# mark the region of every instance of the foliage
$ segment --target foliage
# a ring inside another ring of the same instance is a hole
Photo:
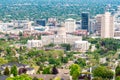
[[[118,65],[115,70],[116,74],[116,76],[120,76],[120,65]]]
[[[40,80],[36,77],[35,77],[31,80]]]
[[[69,51],[71,50],[71,45],[69,44],[61,44],[61,46],[65,48],[68,52]]]
[[[51,43],[46,46],[48,47],[54,47],[56,45],[53,43]]]
[[[70,75],[72,76],[73,80],[77,80],[80,74],[81,70],[82,69],[78,66],[80,65],[74,64],[73,63],[70,67]]]
[[[45,67],[42,73],[45,74],[51,74],[51,72],[50,67],[46,67],[46,69]]]
[[[23,34],[20,30],[19,35],[19,36],[23,36]]]
[[[44,66],[42,65],[40,65],[38,70],[37,73],[38,74],[40,74],[40,71],[42,71]]]
[[[29,76],[25,74],[22,74],[22,75],[14,77],[10,77],[5,80],[31,80],[33,79]]]
[[[53,80],[61,80],[59,77],[55,77]]]
[[[58,59],[50,58],[49,61],[50,64],[59,65],[60,65],[61,62],[60,59]]]
[[[104,79],[109,78],[107,79],[112,79],[114,74],[112,70],[111,72],[111,70],[106,68],[107,67],[98,66],[100,67],[95,68],[93,71],[94,78],[95,77],[102,77]]]
[[[9,76],[10,74],[9,68],[7,66],[4,71],[4,75]]]
[[[61,62],[66,63],[68,63],[68,57],[62,57],[61,60]]]
[[[8,63],[8,61],[3,58],[0,57],[0,65],[2,65]]]
[[[18,73],[16,65],[15,65],[11,67],[11,74],[13,74],[13,76],[17,76]]]
[[[76,59],[78,60],[74,62],[79,65],[81,66],[79,67],[83,67],[86,66],[86,62],[85,59],[79,58],[80,59]]]
[[[117,76],[115,80],[120,80],[120,76]]]
[[[100,77],[96,77],[94,78],[92,79],[94,80],[104,80]]]

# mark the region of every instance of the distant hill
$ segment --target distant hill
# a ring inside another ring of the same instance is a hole
[[[117,5],[120,5],[120,0],[0,0],[0,20],[8,21],[12,19],[30,19],[32,20],[40,18],[46,18],[46,19],[50,17],[56,17],[61,20],[63,20],[70,17],[73,18],[77,19],[78,21],[80,18],[81,12],[82,12],[86,11],[90,13],[91,17],[97,14],[99,14],[104,13],[104,12],[106,8],[107,5],[109,9],[110,7],[110,11],[112,12],[116,11],[117,7]],[[75,14],[71,16],[70,14]]]

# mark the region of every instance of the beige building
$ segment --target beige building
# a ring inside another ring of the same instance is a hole
[[[82,37],[80,36],[67,35],[61,36],[63,35],[53,35],[49,36],[42,36],[42,45],[47,45],[51,43],[57,44],[61,44],[66,43],[73,45],[75,41],[79,41],[78,40],[82,41]]]
[[[114,20],[113,15],[112,17],[110,12],[106,12],[102,17],[101,31],[101,38],[113,38],[114,36]]]
[[[102,18],[102,14],[99,14],[95,17],[96,21],[96,34],[100,36],[101,34],[101,28]]]
[[[43,37],[41,37],[42,43],[42,45],[47,45],[51,43],[57,44],[61,44],[65,43],[72,44],[70,45],[74,44],[75,41],[82,40],[82,37],[81,36],[67,35],[66,32],[66,28],[64,27],[62,27],[58,29],[57,34],[57,35],[41,36]]]
[[[42,41],[40,40],[28,40],[27,43],[27,47],[30,48],[38,47],[42,47]]]
[[[76,29],[76,21],[74,19],[70,18],[66,20],[65,21],[65,25],[66,31],[67,33],[71,33],[75,31]]]
[[[87,41],[75,41],[74,46],[74,50],[76,51],[85,52],[89,49],[90,43]]]

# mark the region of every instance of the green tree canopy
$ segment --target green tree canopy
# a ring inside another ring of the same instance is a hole
[[[0,65],[6,64],[8,61],[3,58],[0,57]]]
[[[42,73],[45,74],[50,74],[51,72],[50,67],[46,67],[46,69],[45,67]]]
[[[116,72],[116,76],[120,76],[120,66],[117,66],[115,72]]]
[[[94,78],[95,77],[102,77],[104,79],[109,78],[107,79],[112,79],[114,74],[112,70],[111,72],[111,70],[106,68],[107,67],[98,66],[100,67],[95,68],[93,71]]]
[[[18,74],[17,68],[16,65],[15,65],[11,67],[11,74],[13,74],[13,76],[17,76]]]
[[[72,64],[70,67],[70,75],[72,76],[73,80],[78,80],[78,78],[80,74],[81,70],[80,66],[76,64]]]
[[[29,76],[25,74],[23,74],[19,76],[11,77],[10,77],[5,80],[31,80],[33,79]]]
[[[9,74],[10,76],[10,72],[8,67],[6,67],[4,71],[4,75],[8,76]]]
[[[120,76],[117,76],[115,80],[120,80]]]

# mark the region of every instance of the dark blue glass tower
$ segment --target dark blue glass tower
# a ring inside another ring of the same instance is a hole
[[[36,20],[36,24],[38,25],[45,26],[46,24],[46,20],[44,19],[38,19],[40,20]]]
[[[81,14],[82,22],[82,27],[81,25],[82,29],[88,30],[89,22],[89,14],[87,13],[83,13]]]

